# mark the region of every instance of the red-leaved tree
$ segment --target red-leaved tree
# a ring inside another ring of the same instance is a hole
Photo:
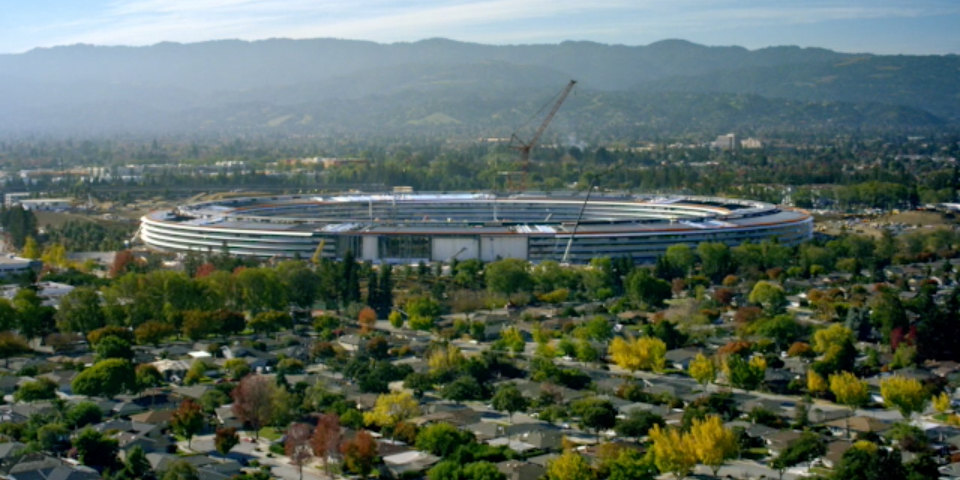
[[[290,459],[291,464],[298,468],[300,480],[303,480],[303,466],[309,462],[314,456],[311,441],[312,433],[309,425],[302,423],[293,423],[288,428],[285,441],[285,453]]]
[[[341,428],[339,416],[333,413],[320,416],[312,438],[313,453],[323,462],[325,471],[328,476],[331,476],[329,460],[331,456],[337,455],[339,446],[341,441]]]
[[[348,469],[364,478],[372,471],[377,454],[377,444],[370,433],[366,431],[360,431],[354,438],[347,441],[341,445],[340,450],[343,455],[344,461]]]
[[[232,409],[234,414],[242,421],[249,424],[255,430],[255,438],[259,439],[259,431],[262,426],[269,423],[273,417],[275,399],[277,395],[277,388],[275,380],[259,375],[247,375],[238,385],[231,394],[234,403]]]

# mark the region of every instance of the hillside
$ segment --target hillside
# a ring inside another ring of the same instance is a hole
[[[851,55],[820,49],[776,47],[751,51],[740,47],[708,47],[675,39],[644,46],[605,45],[587,42],[566,42],[556,45],[489,46],[438,39],[392,44],[325,39],[220,41],[191,44],[164,43],[146,47],[98,47],[81,44],[0,56],[0,132],[79,134],[263,131],[332,133],[338,131],[492,135],[507,134],[539,108],[572,77],[580,82],[556,127],[566,123],[567,133],[606,132],[631,136],[644,132],[673,133],[700,130],[709,133],[740,129],[756,131],[807,128],[920,128],[960,122],[960,85],[954,80],[960,67],[960,56],[927,57]]]

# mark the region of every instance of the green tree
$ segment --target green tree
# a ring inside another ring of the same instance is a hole
[[[781,479],[785,470],[802,463],[810,461],[820,457],[826,453],[826,443],[821,436],[813,432],[806,431],[802,433],[800,438],[790,444],[775,458],[771,461],[771,467],[777,470]]]
[[[69,409],[66,414],[66,422],[75,429],[99,423],[102,419],[103,413],[98,405],[89,401],[84,401],[76,404]]]
[[[273,333],[279,331],[283,328],[292,325],[292,319],[288,313],[277,311],[265,311],[258,314],[247,324],[253,331],[259,333]]]
[[[467,445],[474,441],[474,437],[472,433],[461,430],[447,423],[436,423],[421,429],[416,438],[416,448],[422,451],[426,451],[438,456],[445,458],[451,455],[462,445]]]
[[[199,480],[198,470],[191,464],[184,460],[177,460],[170,463],[168,467],[162,472],[161,480]]]
[[[34,381],[25,383],[19,387],[13,395],[14,401],[19,402],[29,402],[45,400],[56,398],[57,384],[48,378],[41,377]]]
[[[747,298],[752,303],[761,306],[768,315],[776,315],[782,312],[786,301],[786,294],[781,286],[762,280],[757,282]]]
[[[110,336],[97,343],[95,349],[97,360],[115,359],[132,360],[134,357],[134,353],[130,344],[125,340],[112,336]]]
[[[122,392],[136,391],[136,374],[133,366],[129,361],[121,359],[107,359],[96,363],[76,376],[72,382],[72,389],[75,394],[90,396],[100,396],[111,398]]]
[[[588,398],[574,402],[571,406],[571,412],[576,416],[580,418],[580,423],[581,427],[593,431],[598,438],[600,430],[607,430],[613,428],[616,424],[617,411],[609,401],[592,398]]]
[[[507,295],[520,292],[532,292],[534,284],[529,269],[529,263],[523,260],[515,259],[505,259],[488,264],[484,269],[484,276],[488,289],[492,292]]]
[[[444,386],[441,393],[443,398],[459,403],[470,400],[478,400],[483,398],[484,394],[483,386],[473,376],[467,375],[462,375]]]
[[[70,431],[65,425],[58,423],[50,423],[40,427],[37,431],[37,439],[40,446],[44,451],[49,452],[55,455],[59,455],[69,449],[70,445]]]
[[[99,293],[89,288],[79,286],[63,297],[56,315],[57,326],[63,332],[79,332],[85,334],[105,325],[105,317],[101,305]]]
[[[662,306],[664,301],[672,297],[672,290],[669,283],[663,280],[656,278],[650,270],[646,268],[638,268],[629,275],[626,282],[627,293],[634,302],[641,306],[655,308]]]
[[[732,255],[728,246],[720,243],[703,242],[698,245],[697,252],[701,262],[701,270],[704,275],[710,278],[715,282],[719,282],[725,276],[733,271],[734,264]]]
[[[15,333],[7,331],[8,332],[0,332],[0,358],[3,358],[5,362],[5,367],[9,367],[9,358],[25,354],[31,351],[31,350],[26,340]]]
[[[513,413],[525,410],[528,406],[528,401],[514,384],[510,383],[499,385],[492,399],[492,406],[497,410],[507,412],[512,423]]]
[[[118,441],[109,437],[90,428],[85,428],[76,435],[73,440],[73,445],[77,451],[78,459],[85,465],[93,467],[110,467],[116,464],[119,447]]]
[[[649,457],[640,452],[628,448],[620,449],[618,456],[608,463],[609,473],[608,480],[653,480],[659,475],[657,469]]]

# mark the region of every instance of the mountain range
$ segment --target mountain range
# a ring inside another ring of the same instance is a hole
[[[737,47],[710,47],[679,40],[667,40],[644,46],[607,45],[589,42],[567,42],[551,45],[492,46],[437,39],[391,44],[329,39],[293,40],[275,39],[253,42],[229,40],[187,44],[165,43],[144,47],[65,46],[0,56],[0,134],[44,133],[63,134],[280,132],[300,134],[367,133],[393,134],[416,133],[473,136],[509,136],[572,78],[580,83],[551,128],[556,135],[596,135],[629,137],[699,132],[709,134],[738,130],[754,133],[834,128],[855,129],[908,129],[960,124],[960,56],[894,56],[840,53],[817,48],[775,47],[753,50]]]

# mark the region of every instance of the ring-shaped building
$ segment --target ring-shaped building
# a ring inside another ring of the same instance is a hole
[[[719,242],[732,246],[774,238],[790,247],[811,238],[814,220],[807,212],[755,201],[713,197],[645,195],[592,195],[588,200],[584,193],[501,195],[489,193],[386,194],[346,193],[342,194],[245,197],[183,205],[173,210],[151,212],[143,217],[138,236],[149,248],[177,252],[221,252],[244,256],[312,258],[317,253],[326,258],[341,258],[350,250],[358,259],[372,262],[405,263],[475,259],[492,261],[503,258],[515,258],[538,262],[549,260],[561,261],[568,249],[567,262],[588,263],[592,258],[629,256],[639,263],[651,263],[671,245],[686,244],[694,248],[701,242]]]

